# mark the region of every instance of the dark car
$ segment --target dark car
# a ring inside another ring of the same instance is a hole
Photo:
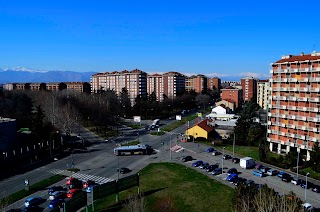
[[[209,153],[214,151],[215,149],[212,147],[209,148],[205,151],[208,152],[209,152]]]
[[[48,193],[50,196],[53,192],[58,191],[64,191],[64,188],[61,186],[51,186],[53,187],[49,187],[48,189]]]
[[[308,189],[314,187],[314,184],[308,181],[306,184],[306,181],[302,180],[300,184],[301,188],[305,188]]]
[[[92,185],[93,185],[97,184],[92,180],[88,180],[84,182],[83,183],[83,188],[86,188]]]
[[[191,161],[194,159],[190,156],[186,156],[181,159],[183,162]]]
[[[203,164],[198,167],[201,169],[205,169],[203,170],[207,169],[208,165],[209,167],[209,163],[204,162]]]
[[[252,180],[246,180],[244,184],[246,186],[250,187],[255,185],[255,182]]]
[[[312,189],[312,191],[317,192],[315,193],[319,193],[320,191],[320,186],[318,185],[314,185]]]
[[[263,167],[260,167],[259,171],[264,172],[262,173],[267,173],[268,170],[270,170],[270,168],[265,166],[261,166]]]
[[[79,189],[83,188],[83,182],[79,180],[74,180],[70,183],[72,184],[69,184],[69,188],[72,189]]]
[[[239,177],[233,181],[233,185],[237,186],[244,185],[247,180],[244,178]]]
[[[130,172],[131,170],[127,168],[120,168],[119,172],[121,173],[119,174],[125,174]]]
[[[208,166],[206,170],[207,172],[211,172],[215,169],[219,167],[219,164],[215,164]]]
[[[291,181],[292,184],[296,185],[300,185],[302,180],[298,178],[293,178]]]
[[[64,200],[62,199],[55,199],[51,201],[48,207],[51,209],[56,208],[61,208],[64,202]]]
[[[232,168],[227,171],[227,175],[236,174],[238,173],[236,168]]]
[[[227,176],[226,180],[230,182],[232,182],[236,179],[238,178],[238,174],[231,174]]]
[[[216,168],[210,173],[213,175],[217,175],[222,174],[222,168]]]
[[[240,161],[240,159],[235,157],[236,158],[232,158],[232,162],[235,163],[239,163]]]
[[[232,157],[230,155],[226,154],[224,156],[223,154],[223,159],[228,160],[226,159],[231,159]]]
[[[259,170],[262,166],[261,164],[256,164],[255,167],[255,169]]]
[[[283,176],[281,177],[282,181],[287,182],[291,182],[291,180],[292,178],[290,174],[285,173],[281,175]]]
[[[36,207],[42,203],[43,203],[44,199],[41,197],[28,197],[30,198],[26,199],[24,204],[26,208],[29,208]]]
[[[192,164],[192,166],[197,167],[198,167],[203,164],[203,161],[199,160],[195,162]]]

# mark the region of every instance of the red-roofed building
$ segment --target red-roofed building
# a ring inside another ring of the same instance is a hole
[[[268,128],[268,132],[267,139],[270,143],[270,150],[279,153],[287,153],[291,151],[300,151],[300,155],[306,155],[308,160],[310,157],[309,151],[311,151],[315,142],[320,142],[320,93],[320,53],[315,52],[307,55],[302,54],[296,56],[290,55],[284,56],[276,62],[271,64],[271,68],[270,72],[272,76],[270,80],[270,85],[271,95],[269,99]]]
[[[231,86],[229,86],[221,90],[221,96],[222,100],[231,101],[235,102],[236,108],[238,108],[242,107],[242,90]]]
[[[204,119],[204,120],[198,123],[186,130],[186,134],[189,138],[191,137],[198,138],[202,138],[207,139],[211,137],[212,138],[216,133],[214,129],[214,126],[210,125],[211,120],[209,119]]]

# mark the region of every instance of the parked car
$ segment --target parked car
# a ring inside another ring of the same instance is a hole
[[[199,160],[197,161],[192,164],[192,166],[197,167],[203,164],[203,161]]]
[[[67,178],[67,180],[66,185],[70,185],[74,182],[82,182],[78,179],[73,177],[71,177]]]
[[[213,175],[217,175],[222,174],[222,168],[216,168],[210,173]]]
[[[49,187],[48,189],[48,193],[50,196],[53,192],[58,191],[64,191],[64,188],[61,186],[51,186],[53,187]]]
[[[290,182],[292,178],[290,174],[285,173],[281,175],[283,176],[281,177],[282,181],[286,182]]]
[[[240,184],[244,185],[247,180],[244,178],[239,177],[233,181],[233,185],[238,186],[242,185]]]
[[[211,172],[215,169],[219,167],[219,164],[215,164],[208,166],[206,170],[207,172]]]
[[[25,200],[24,204],[26,208],[31,207],[29,208],[36,206],[37,206],[43,202],[43,199],[40,197],[29,197],[29,198]]]
[[[205,151],[209,153],[210,153],[214,151],[215,149],[212,147],[209,148]]]
[[[213,157],[214,156],[221,155],[222,153],[216,150],[212,152]]]
[[[192,161],[193,160],[192,156],[186,156],[181,159],[183,162]]]
[[[63,199],[66,198],[66,193],[63,191],[56,191],[54,192],[49,196],[49,200],[59,199]]]
[[[76,195],[82,191],[77,189],[76,189],[72,189],[67,192],[67,196],[68,198],[72,198]]]
[[[223,154],[223,159],[228,160],[226,159],[231,159],[232,157],[230,155],[226,154],[224,156]]]
[[[305,212],[306,211],[313,211],[313,206],[309,203],[306,203],[302,204],[302,206]]]
[[[236,168],[232,168],[227,171],[227,175],[236,174],[238,173]]]
[[[256,164],[255,167],[255,169],[259,170],[262,166],[261,164]]]
[[[292,184],[296,185],[300,185],[302,180],[297,178],[293,178],[291,181]]]
[[[83,188],[83,182],[79,180],[74,180],[70,183],[72,184],[69,184],[69,189],[79,189]]]
[[[264,177],[266,175],[264,173],[258,170],[254,170],[253,173],[253,175],[260,177]]]
[[[59,208],[61,208],[64,202],[64,200],[62,199],[55,199],[51,201],[48,206],[50,209]]]
[[[250,187],[255,185],[254,181],[252,180],[246,180],[245,182],[245,186],[246,186]]]
[[[282,178],[283,175],[287,173],[284,173],[286,172],[280,171],[277,176],[280,178]]]
[[[269,169],[267,172],[267,175],[272,176],[274,176],[278,174],[279,172],[278,171],[273,169]]]
[[[312,191],[317,192],[315,193],[319,193],[320,191],[320,186],[318,185],[314,185],[312,189]]]
[[[209,165],[210,164],[205,162],[198,167],[201,169],[206,169]]]
[[[236,158],[232,158],[232,162],[235,163],[239,163],[240,161],[240,159],[235,157]]]
[[[314,187],[314,184],[308,181],[306,184],[306,181],[302,180],[300,184],[301,188],[307,188],[308,189]]]
[[[259,170],[264,173],[267,173],[268,170],[270,170],[270,168],[265,166],[262,166],[262,168],[261,166]]]
[[[92,180],[88,180],[84,182],[83,183],[83,188],[86,188],[92,185],[93,185],[97,184]]]
[[[237,178],[238,178],[238,174],[231,174],[227,176],[226,180],[232,182]]]

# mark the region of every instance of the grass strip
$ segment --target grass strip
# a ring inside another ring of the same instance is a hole
[[[145,205],[145,211],[163,211],[164,206],[168,211],[201,212],[206,211],[231,211],[232,200],[234,193],[233,189],[207,176],[206,174],[200,173],[192,168],[187,163],[186,166],[174,163],[155,163],[149,165],[140,171],[140,187]],[[125,206],[128,201],[128,197],[132,197],[133,195],[137,195],[137,188],[133,188],[120,193],[120,202],[116,203],[115,200],[115,195],[113,195],[100,199],[95,202],[95,211],[125,211]],[[87,208],[91,211],[91,206]]]

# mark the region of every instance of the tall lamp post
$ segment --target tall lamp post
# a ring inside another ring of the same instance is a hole
[[[224,151],[225,147],[223,147],[222,161],[222,172],[223,174],[224,165],[224,161],[223,157],[224,155]]]
[[[235,144],[235,132],[234,132],[233,145],[233,156],[234,158],[234,154]]]
[[[298,168],[299,164],[299,156],[300,150],[301,149],[297,148],[297,154],[298,152],[297,159],[297,180],[298,178],[298,174],[299,166]]]
[[[308,178],[309,172],[306,174],[306,179],[305,192],[305,204],[307,201],[306,202],[307,197],[307,192],[308,180],[307,182]]]

